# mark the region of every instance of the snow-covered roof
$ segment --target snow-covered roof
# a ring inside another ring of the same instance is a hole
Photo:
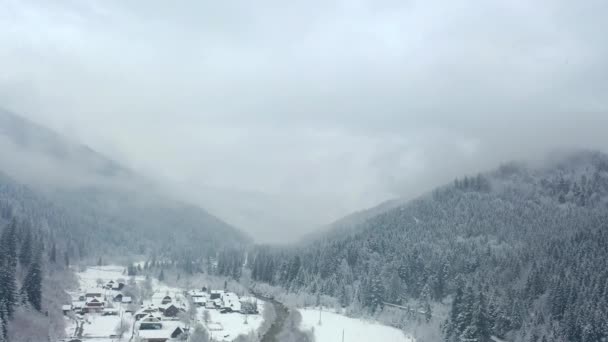
[[[160,316],[152,314],[149,314],[143,318],[141,322],[160,322],[162,318]]]
[[[98,295],[100,296],[103,292],[103,290],[98,288],[94,288],[96,289],[89,289],[85,292],[85,296],[88,295]]]
[[[138,333],[139,337],[143,339],[155,339],[170,338],[171,334],[178,328],[184,329],[183,325],[179,322],[173,321],[161,321],[162,327],[161,329],[143,330],[139,330]]]
[[[68,311],[72,309],[72,305],[62,305],[62,311]]]
[[[123,296],[121,301],[123,302],[121,303],[130,303],[132,302],[132,298],[129,296]]]
[[[207,302],[207,298],[205,297],[193,297],[193,302],[196,304],[202,303],[203,304]]]
[[[101,298],[99,297],[94,297],[87,299],[85,304],[93,303],[97,303],[102,302]]]
[[[224,302],[223,307],[232,309],[234,311],[240,311],[241,309],[241,302],[237,299],[235,300],[224,300]]]
[[[171,334],[175,330],[163,329],[152,329],[148,330],[140,330],[138,334],[141,339],[161,339],[165,338],[169,339]]]
[[[75,301],[72,303],[72,307],[75,309],[78,309],[83,307],[85,304],[85,302],[83,301]]]

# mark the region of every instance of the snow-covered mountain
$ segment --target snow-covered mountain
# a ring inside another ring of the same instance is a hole
[[[392,207],[381,207],[358,218],[345,220],[335,229],[295,248],[271,250],[262,246],[249,259],[254,279],[285,287],[293,291],[317,292],[335,297],[351,310],[372,314],[389,304],[402,308],[406,314],[390,318],[394,324],[401,325],[413,319],[429,321],[437,332],[441,323],[448,341],[468,340],[489,341],[491,336],[512,341],[599,341],[608,338],[605,323],[608,319],[608,181],[608,156],[598,152],[577,152],[534,166],[517,163],[506,164],[491,172],[461,178],[413,201]]]
[[[75,256],[92,256],[105,253],[111,248],[116,256],[143,253],[159,255],[173,254],[198,256],[211,255],[223,247],[249,242],[249,238],[238,230],[196,206],[181,202],[165,194],[159,187],[116,162],[85,146],[75,143],[52,131],[0,108],[0,205],[4,219],[9,219],[14,216],[26,217],[36,225],[52,235],[57,235],[57,240]]]

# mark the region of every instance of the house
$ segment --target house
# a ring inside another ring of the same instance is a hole
[[[161,308],[161,312],[162,311],[164,316],[167,317],[177,317],[178,315],[182,310],[175,305],[173,304],[167,304],[165,307]]]
[[[72,311],[72,305],[62,305],[62,311],[64,315],[66,315],[70,312]]]
[[[161,304],[166,305],[164,304],[168,304],[172,302],[172,298],[171,297],[167,295],[168,296],[163,297],[161,303]]]
[[[169,340],[178,338],[181,334],[187,333],[187,329],[181,326],[181,324],[176,322],[159,322],[160,326],[156,325],[157,329],[138,329],[138,335],[139,339],[143,342],[165,342]]]
[[[97,297],[94,297],[87,300],[82,310],[85,313],[102,312],[106,304]]]
[[[76,301],[72,302],[72,310],[76,311],[80,311],[84,306],[86,302],[84,301]]]
[[[142,319],[139,325],[139,329],[140,331],[145,330],[158,330],[162,329],[163,324],[161,323],[161,319],[158,315],[149,314],[143,318]]]
[[[171,338],[176,338],[180,337],[180,335],[189,333],[188,332],[188,329],[181,327],[179,327],[179,326],[175,328],[171,334]]]
[[[125,285],[123,282],[117,282],[113,284],[112,289],[113,290],[118,291],[122,291]]]
[[[133,302],[132,297],[128,296],[124,296],[123,295],[121,303],[122,302],[124,304],[131,304]]]
[[[220,299],[224,291],[220,290],[212,290],[210,294],[210,298],[211,300]]]
[[[114,286],[115,282],[112,280],[109,281],[109,283],[108,281],[104,287],[107,289],[112,289]]]
[[[139,320],[151,314],[158,312],[158,308],[152,304],[147,307],[143,308],[136,312],[134,316],[135,320]]]
[[[120,293],[115,296],[114,295],[113,301],[116,302],[122,302],[123,298],[123,294]]]
[[[196,306],[203,307],[207,302],[207,298],[205,297],[192,297],[193,302]]]
[[[98,289],[90,289],[85,292],[85,298],[103,297],[103,293],[101,289],[97,288]]]
[[[241,310],[241,302],[238,300],[226,300],[228,301],[224,301],[223,304],[222,309],[227,311],[228,312],[240,312]]]

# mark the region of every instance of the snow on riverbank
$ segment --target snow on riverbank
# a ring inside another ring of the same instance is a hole
[[[416,342],[413,338],[404,334],[401,330],[361,319],[356,319],[332,312],[323,311],[321,317],[321,325],[319,325],[319,311],[315,309],[299,309],[302,316],[301,330],[307,330],[314,329],[315,342],[333,342],[342,340],[342,334],[344,330],[344,342],[362,342],[379,341],[402,342]]]

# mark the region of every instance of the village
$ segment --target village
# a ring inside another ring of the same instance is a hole
[[[204,284],[188,290],[169,287],[154,279],[138,276],[125,280],[125,268],[118,266],[88,267],[84,272],[77,273],[80,289],[69,293],[73,302],[64,304],[62,309],[67,321],[66,333],[68,337],[64,342],[84,342],[88,341],[105,342],[131,341],[148,342],[184,341],[197,324],[205,328],[212,341],[232,341],[240,335],[256,334],[263,321],[261,311],[265,302],[253,297],[240,296],[225,289],[212,289]],[[144,287],[151,293],[144,294]]]

